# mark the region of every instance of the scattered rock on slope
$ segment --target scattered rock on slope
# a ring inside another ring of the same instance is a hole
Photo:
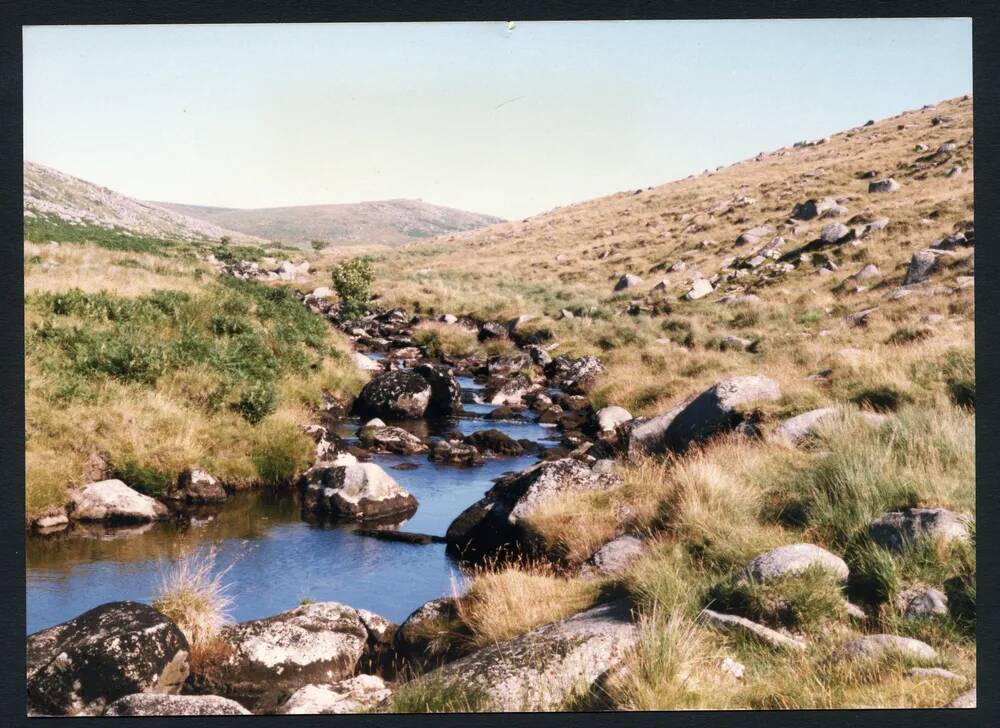
[[[783,577],[802,573],[808,569],[815,567],[823,569],[839,580],[845,581],[849,574],[848,566],[841,558],[818,546],[806,542],[778,547],[756,557],[749,562],[745,569],[745,576],[759,582],[764,582]]]
[[[940,508],[910,508],[903,511],[887,513],[869,523],[868,529],[871,537],[877,544],[890,549],[899,550],[921,539],[939,540],[945,543],[968,540],[971,517]]]

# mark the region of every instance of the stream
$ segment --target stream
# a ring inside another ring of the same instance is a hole
[[[27,539],[27,630],[28,634],[72,618],[97,605],[115,600],[151,601],[170,564],[200,548],[216,547],[216,568],[228,569],[223,578],[233,602],[229,615],[235,622],[266,617],[297,606],[301,600],[335,601],[372,611],[398,623],[426,601],[463,590],[465,576],[441,543],[422,545],[386,541],[356,534],[356,523],[310,523],[303,519],[295,487],[283,492],[252,491],[234,494],[214,513],[140,526],[111,529],[76,526],[60,535]],[[426,454],[398,455],[373,453],[371,458],[419,500],[417,512],[399,527],[403,530],[443,536],[452,520],[491,487],[492,481],[507,472],[523,470],[538,461],[538,454],[488,459],[484,465],[470,468],[430,462]],[[456,418],[388,423],[403,427],[431,441],[452,430],[466,434],[493,427],[516,439],[529,439],[546,448],[559,440],[558,431],[529,419],[502,421],[484,419],[494,406],[482,403],[478,395],[481,386],[468,377],[459,377],[465,413]],[[354,444],[360,420],[346,417],[332,431]],[[398,469],[408,462],[416,469]]]

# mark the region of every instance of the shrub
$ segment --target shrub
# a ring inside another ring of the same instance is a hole
[[[366,312],[370,302],[374,271],[371,261],[367,258],[355,258],[340,263],[332,270],[332,280],[341,302],[341,308],[343,315],[350,319],[358,318]]]
[[[249,384],[243,389],[235,406],[236,410],[251,424],[256,424],[275,411],[278,401],[278,393],[272,381],[257,381]]]
[[[328,241],[320,240],[313,240],[309,242],[313,250],[318,252],[323,250],[329,247],[330,243]]]

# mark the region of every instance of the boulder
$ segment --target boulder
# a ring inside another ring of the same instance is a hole
[[[544,369],[544,373],[553,385],[560,387],[567,393],[581,395],[586,394],[594,386],[598,377],[605,372],[603,364],[596,356],[586,356],[574,359],[562,355],[553,359]]]
[[[642,278],[633,274],[625,274],[619,279],[614,288],[614,291],[619,291],[642,284]]]
[[[689,301],[693,300],[697,300],[704,297],[713,292],[714,288],[708,279],[700,278],[692,282],[691,288],[684,294],[684,298]]]
[[[595,472],[578,460],[569,457],[539,463],[521,472],[498,479],[485,496],[461,513],[450,525],[446,534],[448,544],[468,556],[487,554],[509,547],[530,547],[530,535],[525,531],[522,521],[541,504],[560,494],[610,489],[620,484],[620,479],[614,474]]]
[[[651,454],[662,454],[669,449],[668,441],[666,435],[670,425],[679,413],[685,409],[690,402],[686,401],[662,414],[648,419],[634,419],[629,423],[628,438],[628,455],[633,458]]]
[[[484,390],[484,398],[489,404],[500,405],[520,405],[523,399],[533,388],[534,384],[526,374],[518,372],[498,385],[491,385]]]
[[[552,361],[552,357],[546,350],[539,346],[535,345],[528,345],[525,350],[534,364],[543,368]]]
[[[815,433],[819,423],[836,415],[837,411],[836,407],[826,407],[809,411],[785,420],[774,430],[774,436],[780,440],[792,445],[797,445],[805,441]]]
[[[413,372],[395,371],[379,375],[366,384],[354,402],[354,413],[362,417],[378,417],[388,419],[415,419],[423,417],[431,398],[431,385],[421,376]]]
[[[965,682],[966,678],[954,672],[941,668],[914,667],[906,670],[904,674],[906,677],[916,679],[935,679],[948,680],[958,682]]]
[[[868,528],[869,534],[875,543],[893,550],[899,550],[919,539],[932,539],[947,543],[954,541],[966,541],[970,538],[969,531],[971,517],[940,508],[910,508],[903,511],[887,513],[870,522]]]
[[[614,576],[624,574],[630,565],[644,554],[645,544],[642,539],[628,535],[623,535],[605,544],[590,557],[581,570],[581,574],[585,576]]]
[[[936,267],[937,257],[934,251],[929,249],[914,251],[902,284],[905,286],[923,282],[927,280]]]
[[[852,279],[859,282],[873,278],[880,277],[881,273],[876,265],[869,263],[864,266],[857,272],[851,276]]]
[[[394,636],[393,645],[394,651],[401,664],[396,668],[405,674],[406,670],[422,672],[458,658],[466,651],[462,641],[454,639],[453,630],[455,623],[459,620],[458,607],[458,599],[454,597],[443,597],[425,603],[413,612],[401,623]]]
[[[203,672],[195,676],[199,688],[233,699],[254,711],[273,709],[282,695],[313,683],[329,683],[353,676],[366,647],[369,634],[357,610],[335,602],[319,602],[297,607],[268,618],[249,621],[223,627],[220,636],[228,648],[223,655],[205,667]]]
[[[869,183],[868,190],[869,193],[885,193],[898,191],[901,186],[897,181],[891,178],[890,178]]]
[[[455,415],[462,412],[461,393],[461,388],[456,377],[450,368],[442,366],[433,366],[429,364],[422,364],[413,369],[414,373],[424,378],[429,384],[431,388],[431,396],[425,411],[426,417],[446,417]]]
[[[375,675],[362,674],[351,678],[324,685],[313,684],[307,685],[294,692],[289,699],[278,708],[277,714],[344,714],[365,712],[372,709],[389,698],[392,691],[382,678]]]
[[[699,395],[672,419],[662,437],[666,446],[677,451],[683,451],[692,443],[703,441],[718,433],[733,429],[745,421],[745,416],[739,409],[756,401],[774,401],[780,398],[780,387],[776,382],[762,375],[748,375],[722,380]]]
[[[949,613],[947,596],[938,589],[924,585],[914,585],[899,593],[894,601],[897,611],[907,619],[917,619],[935,616],[943,616]]]
[[[745,231],[739,235],[736,241],[736,246],[751,245],[756,245],[764,237],[773,234],[774,228],[769,224],[764,224]]]
[[[300,478],[300,487],[303,491],[302,508],[310,512],[360,520],[378,518],[403,517],[411,514],[417,509],[417,500],[375,463],[362,463],[342,465],[331,465],[323,463],[312,467]]]
[[[134,602],[112,602],[94,608],[68,621],[30,635],[26,639],[28,713],[47,715],[99,715],[108,705],[125,696],[138,693],[176,694],[189,674],[189,644],[180,629],[159,611],[147,605]]]
[[[165,497],[174,500],[181,500],[191,503],[213,503],[225,501],[227,496],[225,490],[218,480],[205,470],[194,468],[183,471],[180,475],[175,489],[166,494]]]
[[[354,351],[352,358],[357,368],[362,371],[380,371],[382,368],[379,362],[363,354]]]
[[[488,455],[513,456],[522,454],[524,449],[521,444],[501,431],[496,429],[478,430],[464,438],[467,443],[473,446],[481,453]]]
[[[617,406],[606,406],[595,412],[592,419],[593,421],[594,430],[600,433],[613,432],[621,425],[633,419],[632,415],[624,408]]]
[[[150,521],[165,518],[168,514],[167,508],[161,503],[132,489],[120,480],[112,479],[91,483],[78,490],[71,491],[69,495],[68,513],[70,518],[81,521],[102,521],[114,523],[130,523]]]
[[[841,223],[831,223],[822,228],[820,234],[820,240],[829,245],[837,244],[850,239],[853,237],[853,231],[848,226]]]
[[[506,328],[503,324],[496,322],[484,322],[480,327],[477,339],[481,342],[498,339],[506,338],[508,333]]]
[[[547,624],[507,641],[490,645],[429,673],[423,678],[427,683],[447,689],[452,686],[473,690],[483,696],[483,704],[475,707],[487,711],[518,711],[531,712],[559,710],[574,696],[588,691],[622,664],[629,650],[638,641],[638,632],[632,620],[629,604],[623,600],[593,608],[562,621]]]
[[[817,567],[826,571],[840,581],[845,581],[849,574],[848,566],[840,557],[816,545],[807,543],[799,543],[779,547],[756,557],[749,562],[744,571],[744,577],[760,582],[764,582],[792,575],[800,574],[810,568]]]
[[[507,376],[521,371],[528,367],[531,362],[529,356],[523,353],[519,353],[515,355],[498,355],[489,357],[486,361],[485,368],[488,375],[492,377],[497,377]]]
[[[973,688],[961,694],[948,703],[943,706],[944,708],[961,709],[974,709],[977,707],[976,688]]]
[[[363,447],[374,452],[402,454],[412,454],[430,451],[428,445],[415,435],[401,428],[388,426],[376,427],[365,426],[359,431],[358,436]]]
[[[792,212],[791,217],[797,220],[810,220],[815,218],[830,210],[839,207],[835,199],[828,197],[819,200],[811,199],[795,205]]]
[[[830,664],[840,664],[850,662],[857,662],[892,657],[925,661],[937,659],[937,653],[930,645],[915,639],[886,634],[875,634],[861,637],[853,640],[841,646],[829,658]]]
[[[199,716],[222,715],[251,715],[249,711],[237,702],[217,695],[163,695],[140,693],[123,697],[113,703],[105,710],[104,715],[117,717],[134,716]]]
[[[802,651],[806,649],[805,643],[799,640],[740,616],[719,613],[708,609],[703,609],[699,617],[714,628],[727,633],[737,634],[757,640],[776,649],[795,651]]]

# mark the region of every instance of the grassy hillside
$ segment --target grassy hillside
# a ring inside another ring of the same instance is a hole
[[[379,245],[393,246],[450,232],[470,230],[499,222],[501,218],[425,203],[421,201],[400,199],[346,204],[316,205],[253,209],[237,209],[166,203],[154,204],[206,222],[258,237],[289,242],[307,248],[311,240],[321,240],[336,246]]]
[[[875,545],[867,535],[867,522],[887,511],[922,505],[975,514],[974,247],[960,244],[940,260],[926,283],[902,287],[913,252],[929,247],[973,219],[972,100],[964,97],[836,134],[820,144],[788,147],[707,174],[559,208],[529,219],[413,244],[376,259],[379,302],[428,314],[468,314],[497,319],[534,315],[523,327],[549,337],[552,354],[598,354],[609,368],[590,395],[594,407],[617,404],[637,415],[659,415],[727,376],[761,373],[780,382],[782,398],[760,406],[760,426],[766,434],[783,418],[827,405],[839,408],[808,447],[724,437],[681,455],[619,461],[624,486],[609,492],[570,496],[548,503],[529,518],[533,535],[560,567],[546,577],[535,564],[489,569],[473,581],[456,633],[477,641],[516,634],[616,591],[629,593],[638,603],[645,636],[625,670],[581,705],[632,709],[913,707],[940,706],[975,682],[975,544],[932,545],[893,553]],[[768,586],[740,584],[735,577],[751,558],[778,545],[812,542],[844,557],[852,572],[844,588],[813,572]],[[847,640],[868,633],[898,634],[927,641],[959,679],[907,674],[917,662],[894,658],[848,670],[827,660]],[[574,567],[622,530],[646,534],[651,544],[643,558],[596,590],[573,577]],[[806,640],[809,648],[793,656],[714,630],[698,616],[705,606],[750,618]],[[905,619],[897,606],[901,593],[917,583],[941,589],[952,604],[950,616]],[[858,240],[799,251],[832,222],[858,226],[888,217],[889,225]],[[459,327],[436,323],[422,326],[423,341],[461,356],[482,346]],[[406,709],[457,710],[471,698],[419,686],[397,698]],[[848,209],[832,219],[791,220],[795,205],[829,196]],[[740,266],[777,234],[781,258],[752,268]],[[698,300],[684,300],[695,272],[717,280],[713,292]],[[869,193],[868,183],[892,176],[902,187],[893,193]],[[736,244],[743,231],[766,224],[773,228],[756,243]],[[726,656],[747,666],[739,680],[719,670]],[[643,278],[640,284],[615,293],[615,283],[627,272]],[[866,610],[863,620],[847,615],[845,598]],[[874,412],[890,418],[876,427],[861,415]],[[878,270],[867,278],[853,277],[869,263]]]
[[[29,223],[25,241],[26,413],[26,510],[29,518],[64,501],[67,488],[105,477],[120,477],[134,487],[154,495],[173,483],[183,468],[202,466],[233,487],[283,482],[311,459],[312,444],[299,427],[309,422],[325,391],[338,396],[355,391],[361,383],[344,344],[320,318],[306,311],[288,288],[220,278],[201,259],[210,252],[242,259],[264,253],[258,249],[126,236],[119,232],[54,224],[45,227],[40,239],[62,241],[59,245],[31,242],[38,229]]]

